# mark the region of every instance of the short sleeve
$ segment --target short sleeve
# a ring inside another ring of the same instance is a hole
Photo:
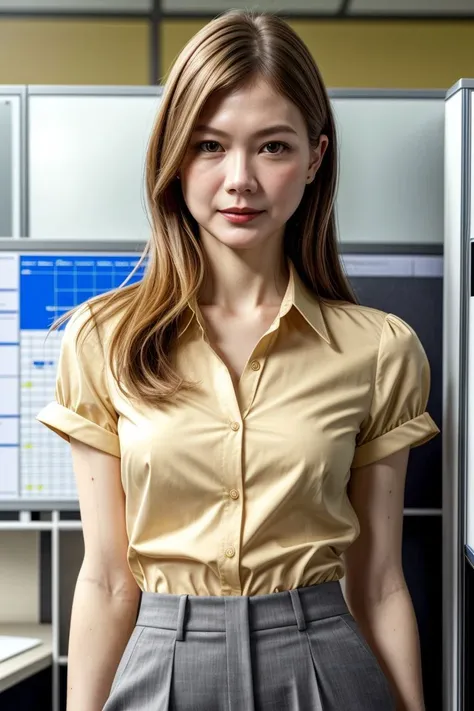
[[[426,410],[430,389],[431,376],[429,363],[422,345],[413,329],[401,319],[391,314],[387,314],[382,328],[373,393],[370,409],[361,427],[357,439],[352,468],[368,465],[408,446],[413,447],[424,444],[440,432],[438,428]]]
[[[117,428],[118,416],[111,402],[106,383],[106,365],[101,341],[95,325],[87,324],[78,339],[80,327],[91,317],[90,309],[87,305],[74,313],[64,329],[57,370],[55,400],[51,402],[37,414],[36,419],[67,441],[72,437],[100,450],[119,457],[120,449]]]

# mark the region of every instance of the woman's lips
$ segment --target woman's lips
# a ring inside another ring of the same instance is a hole
[[[229,221],[233,223],[238,224],[245,223],[251,221],[256,218],[264,212],[262,211],[258,212],[250,213],[243,213],[221,212],[220,214]]]

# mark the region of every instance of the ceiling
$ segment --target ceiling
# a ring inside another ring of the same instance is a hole
[[[397,16],[401,15],[406,16],[428,16],[432,15],[445,16],[474,16],[474,0],[348,0],[350,1],[342,3],[347,6],[346,10],[348,14],[368,15]]]
[[[367,18],[371,17],[394,18],[408,17],[425,18],[433,17],[444,18],[474,17],[474,0],[0,0],[0,14],[69,14],[80,15],[84,13],[115,14],[119,13],[145,15],[158,11],[163,16],[197,16],[211,14],[216,14],[229,8],[242,7],[281,13],[287,16],[324,17],[352,17]]]
[[[239,7],[243,7],[282,13],[286,15],[324,16],[395,17],[432,17],[469,16],[474,17],[474,0],[250,0],[192,0],[160,0],[161,9],[165,14],[184,15],[198,15],[202,13],[217,13],[224,10]]]

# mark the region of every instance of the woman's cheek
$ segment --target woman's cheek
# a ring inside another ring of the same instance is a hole
[[[302,196],[305,186],[305,177],[301,172],[301,165],[296,166],[289,166],[279,172],[277,184],[275,184],[275,190],[278,196],[286,202],[292,196],[296,199]]]

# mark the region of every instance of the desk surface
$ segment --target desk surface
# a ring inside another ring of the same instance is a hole
[[[16,684],[38,672],[52,665],[52,625],[47,625],[16,623],[8,624],[0,624],[0,635],[9,636],[21,636],[41,639],[43,643],[34,648],[21,653],[0,663],[0,692]]]

